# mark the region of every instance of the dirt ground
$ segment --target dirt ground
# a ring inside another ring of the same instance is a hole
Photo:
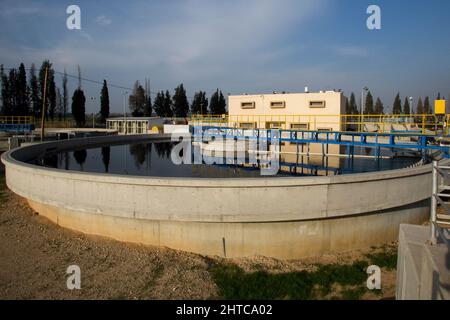
[[[0,299],[218,299],[218,289],[209,271],[211,262],[225,262],[220,257],[206,257],[164,248],[127,244],[104,238],[86,235],[60,228],[34,212],[27,205],[25,201],[8,190],[4,186],[4,175],[0,166]],[[349,263],[359,258],[363,252],[356,251],[337,255],[329,255],[297,261],[284,261],[262,257],[228,260],[248,271],[265,269],[270,272],[286,272],[311,269],[318,263]],[[395,270],[391,271],[383,270],[382,278],[383,296],[367,294],[362,298],[369,299],[393,298],[395,294]],[[66,286],[67,277],[66,270],[68,266],[75,264],[81,268],[81,290],[68,290]]]

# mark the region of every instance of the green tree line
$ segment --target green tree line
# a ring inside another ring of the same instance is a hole
[[[409,97],[405,97],[403,104],[401,97],[399,92],[395,98],[392,107],[392,113],[405,115],[412,114],[432,114],[433,110],[432,106],[430,102],[430,98],[427,96],[423,101],[420,96],[417,102],[416,107],[410,105],[410,101]],[[383,103],[378,96],[375,103],[371,91],[368,91],[365,97],[365,100],[363,114],[366,115],[372,115],[370,114],[379,115],[385,113],[385,108]],[[356,101],[355,95],[352,91],[350,98],[346,97],[345,106],[345,113],[348,115],[359,115],[361,111]],[[439,92],[436,99],[442,99]]]
[[[204,114],[221,115],[226,113],[226,100],[221,90],[217,89],[208,100],[206,96],[206,92],[202,91],[196,92],[192,100],[191,105],[188,101],[186,90],[182,83],[174,89],[173,96],[168,90],[157,92],[154,100],[152,103],[150,86],[146,79],[145,87],[142,86],[139,81],[134,82],[133,91],[129,98],[129,106],[132,116],[150,116],[154,114],[161,117],[177,117],[182,118],[186,117],[190,114],[195,115]]]

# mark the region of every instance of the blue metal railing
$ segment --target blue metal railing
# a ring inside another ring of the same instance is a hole
[[[19,133],[30,133],[35,129],[35,125],[33,124],[12,124],[0,123],[0,131],[6,132]]]
[[[316,143],[324,145],[332,144],[341,145],[349,147],[366,147],[378,149],[376,153],[379,157],[381,148],[400,149],[404,149],[420,151],[424,157],[427,151],[437,151],[441,152],[444,158],[450,158],[450,147],[438,144],[434,144],[436,136],[425,135],[418,133],[372,133],[350,132],[320,131],[307,131],[279,130],[274,139],[272,136],[274,130],[268,129],[253,129],[231,128],[204,126],[193,126],[193,136],[210,137],[216,137],[220,136],[224,139],[242,139],[272,142],[287,142],[297,144],[305,144]]]

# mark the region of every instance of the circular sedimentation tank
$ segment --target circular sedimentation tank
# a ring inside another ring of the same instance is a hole
[[[25,198],[34,210],[60,226],[90,234],[105,236],[122,241],[161,246],[203,254],[236,257],[260,255],[278,258],[291,259],[363,248],[396,241],[400,223],[420,224],[428,219],[431,188],[431,164],[414,166],[418,159],[378,163],[372,169],[363,164],[346,168],[345,160],[339,160],[337,174],[318,176],[298,171],[266,177],[255,173],[251,168],[210,166],[167,167],[160,162],[170,161],[167,136],[155,134],[148,136],[120,136],[98,137],[37,144],[13,150],[2,155],[2,161],[5,165],[7,186],[15,193]],[[143,151],[132,146],[140,145],[154,145],[153,151]]]

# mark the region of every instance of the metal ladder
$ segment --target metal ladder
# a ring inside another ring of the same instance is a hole
[[[431,210],[430,227],[431,225],[431,243],[435,244],[440,240],[449,244],[450,216],[450,166],[441,166],[438,161],[433,161],[432,166],[432,187]],[[444,212],[442,213],[438,213],[437,206],[440,205]]]

